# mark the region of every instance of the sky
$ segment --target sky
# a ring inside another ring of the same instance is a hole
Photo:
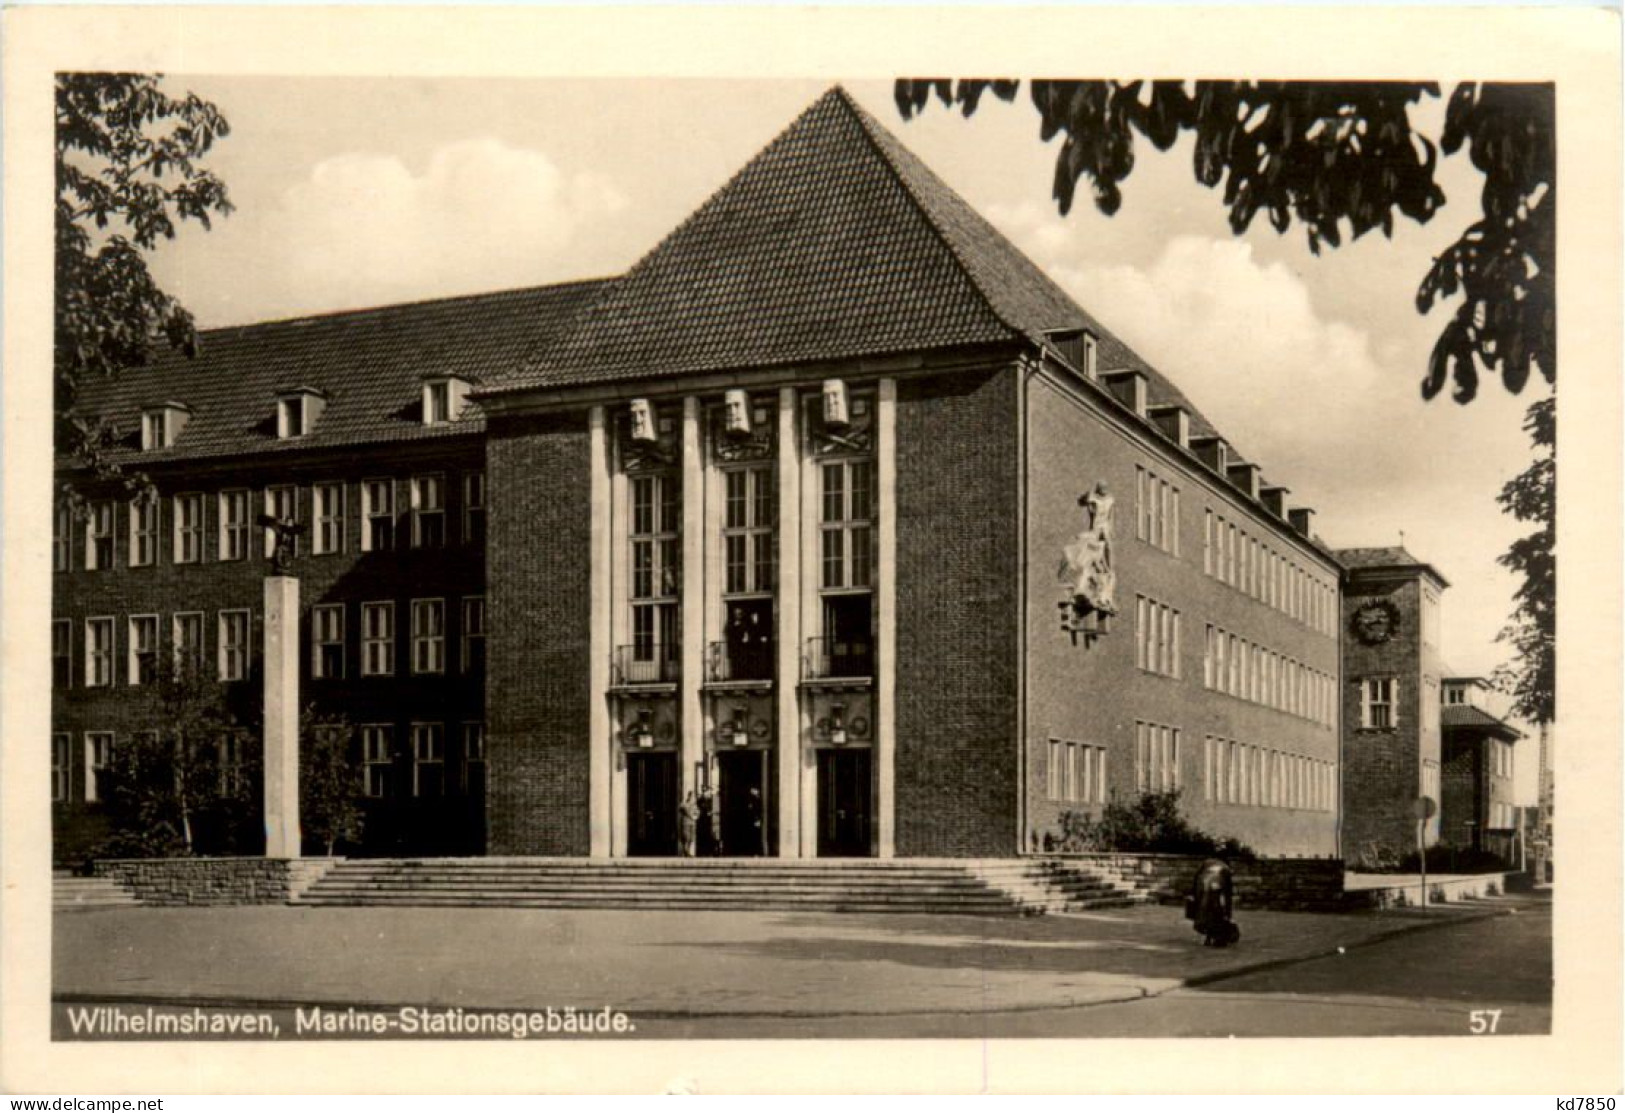
[[[1055,147],[1040,141],[1037,114],[1023,96],[1010,106],[989,97],[970,120],[935,103],[916,121],[901,120],[888,81],[845,81],[856,98],[1119,337],[1173,379],[1247,459],[1317,512],[1316,530],[1332,547],[1403,545],[1445,575],[1444,658],[1457,675],[1488,675],[1507,655],[1494,637],[1509,616],[1514,580],[1495,561],[1522,529],[1500,511],[1494,496],[1531,458],[1521,415],[1545,388],[1535,383],[1514,397],[1491,378],[1471,405],[1421,398],[1419,385],[1446,310],[1419,315],[1414,294],[1430,260],[1477,218],[1480,179],[1463,154],[1441,160],[1440,181],[1448,202],[1427,226],[1400,220],[1390,240],[1379,233],[1315,257],[1298,226],[1279,236],[1262,218],[1244,237],[1231,234],[1220,195],[1194,182],[1188,142],[1161,154],[1142,141],[1118,214],[1102,216],[1084,195],[1065,218],[1049,198]],[[190,227],[156,254],[154,272],[206,328],[378,304],[616,274],[633,264],[828,87],[821,81],[254,78],[170,74],[169,91],[191,90],[217,103],[232,128],[207,162],[226,182],[237,211],[207,232]],[[1416,123],[1436,132],[1442,101],[1413,109]],[[1533,760],[1520,761],[1520,797],[1532,797]]]

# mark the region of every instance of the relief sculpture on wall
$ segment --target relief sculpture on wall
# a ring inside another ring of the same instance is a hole
[[[1075,644],[1080,633],[1087,643],[1095,637],[1109,632],[1111,616],[1116,613],[1112,542],[1114,500],[1104,481],[1098,481],[1092,490],[1078,499],[1086,514],[1085,528],[1064,547],[1059,573],[1060,582],[1068,589],[1069,599],[1059,604],[1062,614],[1062,628],[1072,636]]]

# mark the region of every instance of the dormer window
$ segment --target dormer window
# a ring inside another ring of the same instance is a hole
[[[456,376],[437,376],[424,380],[422,387],[422,419],[425,426],[449,423],[459,419],[470,387],[469,381]]]
[[[1098,378],[1098,338],[1087,329],[1058,329],[1048,331],[1046,335],[1054,343],[1056,350],[1065,362],[1092,381]]]
[[[277,433],[278,439],[291,439],[305,436],[312,430],[325,406],[326,396],[324,392],[311,387],[300,386],[279,392],[276,413]]]
[[[190,408],[179,402],[168,401],[144,408],[141,417],[141,450],[145,452],[167,448],[174,444],[191,413]]]

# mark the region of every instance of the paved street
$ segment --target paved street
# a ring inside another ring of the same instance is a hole
[[[56,917],[54,967],[58,1000],[98,1002],[403,1005],[523,1008],[611,1006],[632,1016],[639,1036],[948,1036],[1308,1034],[1464,1030],[1466,1009],[1506,1005],[1503,1031],[1534,1031],[1549,1018],[1549,908],[1542,903],[1501,899],[1438,908],[1335,916],[1285,913],[1246,913],[1242,946],[1227,950],[1203,949],[1176,908],[1149,907],[1037,919],[762,913],[565,911],[498,909],[143,908],[72,912]]]

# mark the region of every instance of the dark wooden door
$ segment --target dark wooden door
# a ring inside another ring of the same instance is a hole
[[[870,751],[866,749],[831,750],[818,751],[818,853],[820,857],[863,857],[870,855],[871,791],[871,768]]]
[[[678,756],[671,751],[627,754],[628,800],[628,856],[676,856],[678,848]]]
[[[717,752],[718,783],[717,806],[720,810],[721,854],[733,857],[753,857],[767,854],[767,831],[768,813],[766,777],[767,753],[761,749]]]

